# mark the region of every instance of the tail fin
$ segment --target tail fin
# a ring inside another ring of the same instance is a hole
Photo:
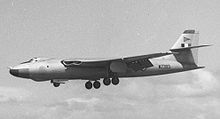
[[[183,67],[199,67],[197,66],[198,62],[198,48],[200,47],[209,46],[207,45],[202,45],[198,46],[199,40],[199,33],[194,30],[185,30],[183,33],[172,47],[170,50],[174,55],[175,59],[183,65]]]

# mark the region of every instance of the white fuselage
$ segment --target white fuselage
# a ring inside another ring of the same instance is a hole
[[[16,73],[12,73],[12,75],[24,78],[34,79],[32,80],[37,81],[45,81],[57,79],[62,80],[73,80],[77,79],[88,80],[98,80],[102,78],[108,77],[109,73],[109,70],[105,67],[82,67],[78,66],[74,67],[65,67],[61,62],[61,60],[57,59],[50,59],[48,60],[47,60],[36,62],[20,64],[20,65],[14,67],[13,70],[17,70],[17,72]],[[126,68],[126,70],[122,72],[117,72],[117,77],[136,77],[145,76],[158,75],[172,73],[190,70],[198,68],[199,67],[185,67],[180,63],[174,60],[168,60],[164,58],[152,58],[154,59],[149,59],[150,61],[153,65],[152,67],[144,68],[140,70],[136,71],[130,68]]]
[[[108,75],[108,71],[106,68],[98,67],[97,68],[93,67],[94,68],[86,67],[66,67],[59,62],[62,60],[57,60],[55,59],[51,60],[27,64],[22,64],[17,67],[28,67],[29,77],[23,77],[26,78],[30,78],[36,81],[45,81],[55,79],[69,79],[67,80],[76,79],[84,79],[95,80],[98,78],[103,78],[107,76]],[[176,61],[172,61],[161,59],[151,59],[150,61],[152,62],[153,66],[148,68],[144,68],[141,70],[135,71],[131,69],[128,68],[125,72],[118,73],[118,77],[134,77],[143,76],[158,75],[162,74],[173,73],[182,71],[186,71],[180,63]]]

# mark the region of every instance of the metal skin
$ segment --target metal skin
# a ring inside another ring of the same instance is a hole
[[[105,60],[68,60],[48,58],[34,58],[27,62],[21,63],[20,65],[10,68],[9,72],[14,76],[24,78],[31,79],[38,82],[43,81],[51,81],[54,85],[56,87],[68,80],[88,80],[85,85],[87,89],[91,89],[93,87],[97,90],[100,86],[99,80],[103,78],[105,81],[110,80],[112,84],[117,85],[119,82],[118,78],[147,76],[158,75],[173,73],[191,70],[195,69],[204,68],[197,66],[195,59],[197,59],[197,55],[190,49],[196,49],[199,47],[209,46],[207,45],[201,46],[191,47],[191,44],[184,48],[182,43],[195,38],[191,37],[191,36],[196,34],[194,30],[186,30],[183,34],[177,41],[168,53],[158,53],[147,55],[132,57],[115,59]],[[189,39],[186,40],[185,36],[190,36]],[[94,81],[93,86],[91,81]],[[104,83],[106,85],[110,85],[108,84]]]
[[[10,69],[10,73],[15,76],[25,78],[29,78],[34,80],[35,81],[45,81],[55,79],[86,79],[95,80],[98,78],[103,78],[107,76],[108,74],[107,70],[104,68],[86,68],[74,67],[68,68],[64,66],[60,63],[61,61],[62,60],[53,59],[49,59],[46,61],[38,61],[31,63],[25,64],[21,64]],[[152,60],[154,66],[149,68],[138,71],[133,71],[128,69],[125,73],[117,73],[118,77],[132,77],[145,76],[158,75],[170,73],[180,72],[200,68],[198,67],[192,67],[186,68],[184,69],[182,65],[178,62],[174,61],[170,61],[159,59],[151,59],[151,62]],[[170,68],[166,67],[162,68],[159,68],[159,66],[170,66]]]

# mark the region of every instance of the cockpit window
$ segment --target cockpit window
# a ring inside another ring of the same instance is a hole
[[[30,63],[36,62],[40,59],[36,58],[33,58],[29,60],[21,63],[21,64]]]
[[[51,59],[53,58],[41,58],[35,57],[27,61],[21,63],[21,64],[28,63],[32,63],[44,61]]]
[[[29,60],[21,63],[21,64],[30,63],[34,60],[32,59]]]

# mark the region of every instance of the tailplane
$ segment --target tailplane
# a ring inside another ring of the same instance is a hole
[[[176,42],[172,47],[170,50],[174,55],[175,59],[176,60],[182,64],[185,68],[189,67],[190,68],[195,67],[199,67],[197,66],[198,62],[198,48],[208,46],[210,45],[198,45],[199,41],[199,33],[194,30],[185,30],[181,35]]]

